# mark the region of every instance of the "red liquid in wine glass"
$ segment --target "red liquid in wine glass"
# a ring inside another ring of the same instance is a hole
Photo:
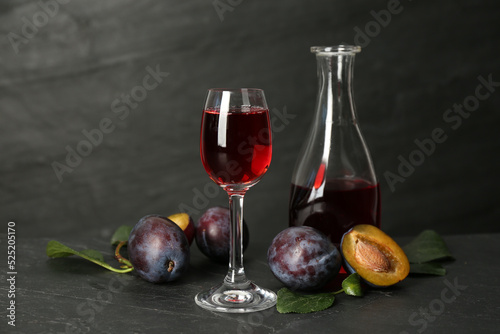
[[[238,109],[232,109],[226,113],[213,110],[205,110],[203,114],[200,144],[201,158],[205,169],[212,179],[220,185],[235,184],[251,184],[259,179],[267,170],[270,164],[272,153],[269,114],[267,109],[253,108],[249,111],[243,112]]]
[[[327,179],[324,186],[322,194],[317,189],[305,188],[292,184],[290,202],[290,226],[311,226],[318,229],[327,235],[338,248],[343,234],[355,225],[362,224],[370,224],[380,228],[380,193],[379,184],[374,185],[364,180],[358,179],[351,180],[343,179]]]

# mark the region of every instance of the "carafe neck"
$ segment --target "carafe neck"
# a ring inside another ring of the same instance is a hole
[[[317,105],[318,110],[322,115],[323,121],[337,125],[347,125],[356,123],[356,116],[352,93],[352,85],[353,69],[355,53],[360,51],[355,47],[350,47],[349,49],[340,51],[327,51],[326,48],[312,51],[316,53],[319,84],[319,91]]]

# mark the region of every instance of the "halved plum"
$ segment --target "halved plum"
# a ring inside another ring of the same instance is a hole
[[[376,287],[386,287],[398,283],[408,276],[410,266],[407,256],[398,244],[384,232],[372,225],[361,224],[355,226],[343,235],[341,242],[341,251],[344,261],[347,270],[352,273],[356,272],[369,284]]]
[[[193,221],[191,217],[186,213],[178,213],[168,216],[168,220],[169,219],[178,225],[184,232],[188,240],[190,245],[191,245],[195,235],[195,226]]]

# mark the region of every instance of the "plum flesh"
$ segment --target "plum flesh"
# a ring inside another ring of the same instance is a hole
[[[341,256],[337,249],[325,234],[314,228],[306,226],[300,227],[291,227],[284,230],[276,236],[268,250],[268,262],[271,270],[277,279],[286,286],[294,290],[312,290],[319,289],[336,276],[340,270],[341,264]]]
[[[149,282],[158,283],[166,282],[176,280],[186,272],[189,266],[190,252],[188,239],[182,229],[169,219],[158,215],[149,215],[140,219],[132,230],[130,234],[127,248],[131,262],[139,276]]]

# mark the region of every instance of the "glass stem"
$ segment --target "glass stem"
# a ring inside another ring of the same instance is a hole
[[[229,269],[224,281],[225,283],[234,288],[243,289],[247,287],[250,283],[246,277],[243,264],[243,205],[244,193],[229,193],[229,205],[231,216],[230,243],[230,248]]]

